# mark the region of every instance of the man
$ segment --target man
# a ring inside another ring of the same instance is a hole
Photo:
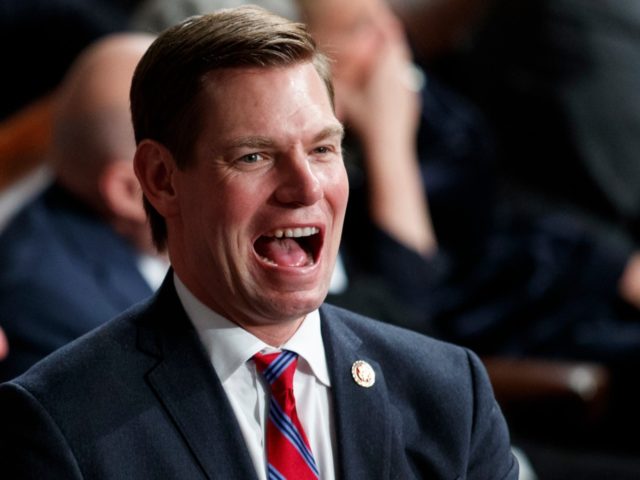
[[[147,265],[156,265],[151,254],[155,256],[141,199],[141,191],[133,170],[135,143],[129,109],[128,94],[135,66],[153,39],[148,35],[119,34],[107,37],[88,48],[76,61],[65,78],[58,94],[54,117],[53,137],[49,157],[55,180],[54,184],[24,208],[7,226],[0,238],[0,323],[8,338],[12,350],[0,366],[0,380],[8,380],[27,370],[31,365],[56,349],[103,323],[133,304],[151,295],[155,286],[143,274]],[[166,265],[160,275],[160,282],[166,270]]]
[[[350,479],[393,478],[517,478],[518,466],[511,454],[507,429],[479,360],[468,351],[323,304],[339,245],[348,192],[341,151],[342,127],[333,114],[328,66],[304,28],[252,6],[192,18],[160,35],[140,62],[132,83],[131,103],[138,146],[135,163],[157,247],[166,247],[173,267],[156,297],[64,348],[19,378],[0,387],[1,451],[6,452],[0,470],[20,479],[45,475],[61,478],[297,478]]]

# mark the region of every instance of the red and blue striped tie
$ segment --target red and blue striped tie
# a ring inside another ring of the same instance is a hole
[[[293,389],[293,379],[298,359],[296,353],[285,351],[269,354],[255,354],[253,358],[257,368],[271,388],[266,442],[269,480],[295,480],[318,479],[319,473],[307,439],[296,412],[295,401]]]

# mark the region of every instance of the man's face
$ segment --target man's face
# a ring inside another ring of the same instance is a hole
[[[348,185],[341,152],[342,127],[334,115],[325,85],[310,62],[283,68],[241,68],[221,70],[209,76],[202,97],[203,127],[195,146],[192,162],[187,168],[174,172],[178,214],[167,219],[170,231],[169,250],[176,272],[198,298],[217,312],[242,325],[261,325],[299,319],[320,305],[326,295],[339,246],[348,193]]]

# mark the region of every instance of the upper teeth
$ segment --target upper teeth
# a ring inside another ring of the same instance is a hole
[[[284,238],[282,237],[291,238],[296,238],[310,236],[318,233],[319,229],[316,227],[306,227],[302,228],[296,228],[278,229],[274,231],[271,235],[277,238]]]

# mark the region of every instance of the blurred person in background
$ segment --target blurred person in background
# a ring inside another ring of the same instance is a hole
[[[352,167],[352,194],[345,229],[343,250],[358,262],[347,262],[347,272],[361,271],[388,280],[388,288],[417,313],[413,326],[409,316],[398,321],[408,327],[433,332],[482,352],[562,357],[622,362],[636,358],[637,340],[629,319],[639,316],[638,255],[629,247],[594,234],[579,219],[566,215],[547,215],[533,219],[514,215],[505,220],[497,202],[494,141],[489,123],[477,109],[429,75],[417,82],[403,28],[385,1],[357,0],[353,2],[325,1],[300,1],[301,13],[318,39],[334,60],[337,112],[360,143],[359,171]],[[379,231],[388,234],[402,248],[391,248],[392,242],[361,241],[374,238]],[[362,195],[353,195],[359,174],[365,179],[363,192],[369,201],[358,203]],[[365,217],[378,227],[372,234],[362,234]],[[415,194],[417,178],[421,178],[426,197]],[[429,239],[427,249],[415,238]],[[618,334],[620,328],[628,330],[624,340]]]
[[[15,376],[49,353],[101,324],[125,308],[151,294],[166,270],[166,262],[155,255],[141,202],[142,194],[133,170],[134,141],[129,109],[128,94],[134,67],[154,37],[141,34],[115,34],[101,39],[86,49],[72,65],[56,95],[52,144],[47,159],[54,176],[54,183],[19,211],[0,235],[0,323],[11,345],[10,353],[0,365],[0,379],[6,380]]]

